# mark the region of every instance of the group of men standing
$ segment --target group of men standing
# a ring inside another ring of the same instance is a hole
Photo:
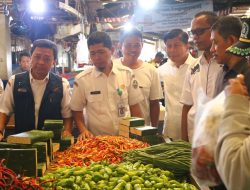
[[[90,35],[87,41],[90,58],[94,66],[78,74],[75,78],[72,95],[70,91],[69,82],[50,71],[57,59],[57,47],[55,43],[49,40],[41,39],[34,42],[31,51],[31,68],[27,71],[11,76],[3,93],[3,85],[0,83],[0,140],[4,138],[4,129],[11,114],[15,113],[15,133],[36,129],[42,129],[45,119],[63,119],[64,125],[64,136],[71,135],[73,119],[79,131],[79,140],[98,135],[118,135],[119,122],[122,117],[129,116],[144,117],[146,125],[158,126],[160,105],[159,101],[163,96],[160,80],[164,85],[164,91],[166,112],[163,136],[175,139],[181,139],[192,142],[195,115],[199,97],[203,94],[210,100],[220,93],[228,83],[229,79],[234,78],[239,74],[244,74],[243,83],[250,94],[250,71],[247,59],[244,55],[244,51],[239,51],[234,44],[239,40],[247,44],[250,48],[250,18],[244,23],[242,32],[242,23],[237,17],[229,16],[219,17],[214,13],[205,11],[195,15],[191,23],[191,33],[194,43],[202,53],[198,59],[193,58],[189,52],[189,37],[187,33],[180,29],[171,30],[164,35],[164,40],[168,61],[157,69],[153,66],[139,59],[143,44],[142,33],[136,29],[123,32],[120,39],[120,44],[123,56],[118,59],[112,60],[113,49],[111,38],[104,32],[95,32]]]
[[[146,63],[139,59],[143,44],[142,33],[135,28],[129,31],[125,31],[121,34],[120,43],[123,57],[112,61],[112,55],[114,51],[110,37],[104,32],[95,32],[90,35],[87,41],[89,55],[94,67],[88,69],[76,76],[72,95],[67,81],[50,72],[57,58],[57,45],[48,40],[38,40],[34,42],[31,52],[31,58],[27,55],[21,56],[30,58],[31,69],[25,72],[14,75],[10,78],[1,99],[0,114],[0,138],[4,138],[2,133],[10,115],[15,112],[16,132],[26,131],[34,128],[41,129],[45,119],[65,119],[65,134],[70,136],[73,118],[80,133],[79,140],[96,135],[117,135],[120,118],[126,116],[144,117],[146,125],[157,127],[159,118],[159,101],[163,96],[160,81],[164,83],[164,94],[166,111],[163,135],[173,139],[181,139],[192,142],[193,129],[198,98],[203,92],[209,100],[215,97],[225,86],[229,78],[233,78],[240,73],[245,74],[246,85],[250,87],[249,70],[246,59],[229,53],[225,53],[226,49],[238,41],[241,33],[241,22],[237,17],[227,16],[219,18],[215,13],[205,11],[195,15],[191,23],[191,34],[195,45],[202,54],[198,59],[193,58],[189,52],[189,35],[181,29],[175,29],[166,33],[163,38],[168,56],[168,61],[157,69],[150,64]]]
[[[174,139],[181,139],[192,142],[195,116],[199,99],[201,96],[206,97],[207,100],[210,100],[220,93],[225,87],[227,85],[230,78],[234,78],[239,74],[245,74],[245,84],[250,92],[250,76],[248,63],[246,57],[226,52],[227,49],[238,41],[241,34],[242,24],[239,18],[231,16],[218,17],[215,13],[205,11],[195,15],[191,23],[191,35],[196,46],[202,53],[198,59],[194,59],[189,53],[188,48],[188,35],[180,29],[176,29],[169,32],[164,36],[164,40],[168,57],[168,62],[160,67],[159,68],[161,79],[164,83],[164,90],[166,105],[165,127],[164,134]]]

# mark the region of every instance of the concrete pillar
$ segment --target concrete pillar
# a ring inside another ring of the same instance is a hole
[[[9,18],[2,14],[0,14],[0,78],[3,80],[8,80],[12,73],[12,65],[11,48],[11,42],[9,24]]]

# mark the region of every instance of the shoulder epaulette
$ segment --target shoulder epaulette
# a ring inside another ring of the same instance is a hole
[[[94,67],[93,68],[89,68],[79,73],[75,78],[78,79],[82,77],[87,75],[87,74],[91,73]]]
[[[119,70],[125,70],[130,71],[132,70],[128,67],[121,64],[121,65],[115,67]]]

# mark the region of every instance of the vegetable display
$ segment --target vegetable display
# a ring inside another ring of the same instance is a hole
[[[158,168],[153,168],[153,164],[144,165],[139,162],[133,163],[128,162],[124,162],[119,164],[112,164],[108,165],[108,163],[102,162],[100,163],[93,163],[88,167],[67,167],[58,169],[53,172],[46,175],[40,178],[43,184],[42,185],[44,189],[52,189],[56,188],[58,190],[65,189],[63,190],[72,189],[76,190],[80,189],[87,190],[93,189],[98,190],[157,190],[196,190],[196,187],[188,183],[184,182],[179,182],[174,179],[171,172],[162,170]]]
[[[156,167],[163,169],[169,170],[169,171],[173,172],[176,177],[180,177],[187,176],[189,172],[191,163],[191,144],[184,141],[174,141],[169,143],[164,143],[152,146],[142,149],[128,151],[128,152],[124,153],[124,160],[128,161],[135,162],[139,160],[143,163],[146,164],[152,164]]]
[[[104,161],[104,160],[110,163],[118,163],[122,161],[122,156],[125,151],[133,149],[143,148],[149,146],[148,144],[134,139],[129,139],[124,137],[118,136],[96,136],[98,137],[89,138],[82,141],[79,141],[66,150],[62,152],[57,152],[55,155],[55,159],[51,165],[51,169],[55,169],[59,167],[70,166],[82,166],[89,165],[93,162]]]
[[[4,165],[4,159],[2,159],[0,163],[0,189],[3,190],[38,190],[42,190],[42,189],[39,185],[35,183],[35,180],[31,180],[30,178],[22,179],[16,175],[14,171],[8,168]]]

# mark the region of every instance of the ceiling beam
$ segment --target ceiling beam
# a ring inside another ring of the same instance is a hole
[[[72,7],[64,3],[60,2],[59,3],[59,8],[64,10],[74,15],[80,19],[83,19],[83,15],[78,11]]]

